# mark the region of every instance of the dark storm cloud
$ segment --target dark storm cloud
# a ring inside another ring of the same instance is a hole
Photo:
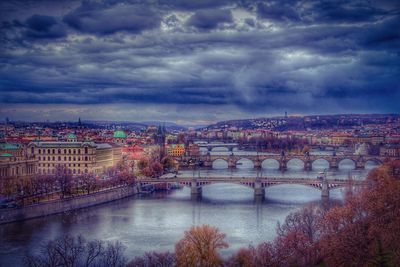
[[[365,112],[399,112],[400,86],[398,80],[400,76],[400,19],[397,2],[339,1],[334,5],[324,1],[153,1],[133,1],[95,1],[73,2],[69,5],[52,6],[51,11],[35,7],[35,2],[31,3],[32,11],[21,15],[16,9],[13,17],[2,22],[0,33],[2,45],[0,52],[0,102],[8,105],[41,104],[45,107],[55,103],[60,107],[71,105],[85,106],[89,105],[140,106],[150,114],[152,109],[163,106],[173,107],[177,110],[184,106],[188,116],[215,119],[219,109],[218,118],[274,113],[284,111],[303,113]],[[178,116],[179,112],[170,112],[171,116]],[[192,110],[187,106],[200,107]]]
[[[155,2],[158,2],[161,6],[165,6],[173,9],[186,10],[208,9],[220,7],[236,1],[226,0],[159,0]]]
[[[25,23],[26,23],[26,31],[25,33],[27,37],[40,38],[56,38],[65,37],[66,33],[65,27],[58,22],[55,17],[49,16],[39,15],[35,14],[27,19]]]
[[[99,4],[91,2],[84,2],[81,6],[67,14],[63,19],[63,21],[73,28],[79,31],[88,33],[111,34],[121,31],[126,31],[134,33],[139,33],[147,29],[151,29],[159,27],[161,21],[160,16],[148,7],[143,5],[128,5],[120,4],[112,6]]]
[[[367,1],[342,0],[338,1],[315,1],[288,0],[284,1],[273,1],[261,2],[257,4],[257,14],[262,18],[278,22],[303,23],[307,24],[320,23],[345,23],[366,22],[375,20],[381,18],[386,15],[394,14],[399,12],[398,7],[393,3],[389,9],[385,10],[379,7],[373,5],[373,2]]]
[[[188,19],[187,24],[188,26],[192,26],[201,29],[213,29],[215,28],[222,23],[231,23],[233,20],[232,15],[230,10],[212,9],[209,9],[205,10],[200,10],[198,11]]]

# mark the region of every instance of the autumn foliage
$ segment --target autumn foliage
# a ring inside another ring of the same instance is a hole
[[[178,266],[189,266],[210,267],[223,266],[223,261],[218,252],[218,250],[229,247],[225,240],[225,234],[221,233],[218,229],[207,225],[203,225],[201,226],[193,226],[190,230],[185,232],[184,237],[175,246],[175,250]]]
[[[327,266],[400,266],[400,181],[395,177],[391,175],[387,166],[371,171],[368,179],[369,183],[368,187],[363,190],[358,194],[349,198],[343,206],[331,209],[325,215],[321,223],[321,228],[324,234],[320,244],[325,262]]]

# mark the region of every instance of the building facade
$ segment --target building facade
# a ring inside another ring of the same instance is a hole
[[[0,178],[4,178],[6,177],[10,178],[23,177],[27,177],[35,175],[37,172],[37,165],[38,161],[35,159],[28,159],[20,157],[16,157],[8,153],[2,153],[0,156]]]
[[[166,145],[166,152],[168,156],[176,157],[180,157],[184,155],[185,153],[185,144],[168,144],[170,145]]]
[[[38,163],[37,169],[39,174],[55,174],[57,166],[64,165],[72,175],[76,175],[88,173],[99,174],[103,172],[108,168],[115,166],[121,159],[121,147],[114,145],[105,143],[83,142],[32,142],[28,145],[27,152],[28,158],[36,159]]]

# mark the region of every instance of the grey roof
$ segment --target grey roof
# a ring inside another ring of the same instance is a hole
[[[96,147],[96,144],[93,142],[64,142],[60,141],[52,142],[54,141],[48,142],[46,142],[34,141],[29,143],[29,146],[33,145],[38,147],[45,148],[52,148],[56,147],[61,148],[79,148],[85,146]]]
[[[89,141],[91,142],[74,142],[56,141],[44,142],[36,141],[32,141],[34,142],[30,142],[28,146],[32,146],[33,145],[42,148],[80,148],[85,146],[94,147],[98,149],[106,149],[114,147],[110,144],[106,143],[96,143]]]
[[[101,149],[112,148],[112,146],[110,144],[106,143],[98,143],[100,144],[95,144],[97,149]]]

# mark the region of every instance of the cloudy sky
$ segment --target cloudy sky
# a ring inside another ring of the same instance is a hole
[[[148,120],[171,121],[186,124],[203,124],[226,119],[281,115],[286,111],[291,114],[374,113],[400,113],[400,2],[396,0],[362,1],[319,1],[285,0],[267,1],[187,0],[67,1],[25,0],[15,1],[1,0],[0,5],[0,90],[1,120],[8,116],[13,120],[43,121],[88,119],[141,121]]]

